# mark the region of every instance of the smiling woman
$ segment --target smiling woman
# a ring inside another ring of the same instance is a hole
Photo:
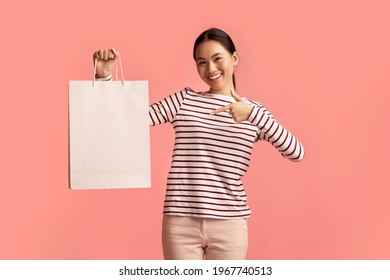
[[[176,134],[171,168],[168,176],[166,194],[164,203],[162,235],[164,255],[165,259],[245,259],[247,248],[247,220],[251,213],[241,179],[248,169],[254,143],[260,140],[268,141],[286,158],[292,161],[301,161],[304,156],[304,149],[299,140],[273,118],[269,111],[258,102],[254,102],[241,97],[235,92],[234,69],[238,62],[238,55],[231,39],[224,31],[213,28],[202,33],[195,42],[193,53],[199,76],[210,88],[207,92],[197,92],[187,87],[151,105],[149,112],[151,126],[170,122],[173,126]],[[111,80],[111,71],[118,57],[118,53],[112,49],[95,51],[94,56],[97,60],[96,71],[98,80]]]
[[[197,39],[195,42],[193,52],[193,56],[197,63],[197,69],[200,76],[210,87],[210,93],[216,93],[230,95],[230,89],[235,87],[234,67],[238,64],[238,57],[235,46],[229,35],[223,31],[215,28],[213,28],[203,32]],[[212,84],[208,82],[213,81]]]
[[[233,78],[234,68],[238,63],[238,57],[236,52],[230,54],[218,41],[210,40],[202,43],[196,47],[196,53],[197,69],[200,76],[203,81],[210,86],[209,93],[213,93],[230,95],[230,89],[234,87]]]

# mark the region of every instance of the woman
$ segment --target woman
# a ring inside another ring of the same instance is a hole
[[[271,114],[260,104],[241,97],[236,93],[234,71],[239,59],[233,42],[228,34],[221,30],[213,28],[203,32],[195,41],[193,55],[200,78],[209,86],[208,92],[197,92],[189,88],[185,88],[150,106],[150,125],[155,125],[169,122],[174,126],[176,136],[171,168],[168,176],[163,219],[163,250],[165,259],[245,259],[247,248],[247,219],[250,215],[250,209],[246,203],[246,196],[241,180],[249,165],[253,144],[259,140],[266,140],[279,150],[281,155],[292,161],[301,161],[304,156],[304,149],[298,140],[275,120]],[[97,80],[110,80],[112,69],[116,62],[118,54],[115,50],[99,50],[94,53],[94,59],[97,59],[96,76]]]

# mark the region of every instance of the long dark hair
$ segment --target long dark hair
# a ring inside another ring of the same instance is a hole
[[[196,47],[203,42],[210,40],[214,40],[220,43],[227,51],[233,55],[233,54],[236,50],[235,46],[231,38],[227,33],[222,30],[215,28],[210,28],[199,35],[194,44],[193,53],[193,57],[195,61],[196,59]],[[235,80],[235,76],[233,72],[233,85],[235,89],[236,87]]]

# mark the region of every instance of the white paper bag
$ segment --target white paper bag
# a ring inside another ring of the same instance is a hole
[[[149,117],[148,81],[69,81],[69,107],[70,185],[71,189],[101,189],[124,188],[146,188],[151,187]]]

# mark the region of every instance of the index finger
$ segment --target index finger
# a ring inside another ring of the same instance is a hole
[[[219,113],[230,109],[232,105],[230,104],[225,106],[224,106],[217,109],[211,112],[212,115],[218,114]]]

